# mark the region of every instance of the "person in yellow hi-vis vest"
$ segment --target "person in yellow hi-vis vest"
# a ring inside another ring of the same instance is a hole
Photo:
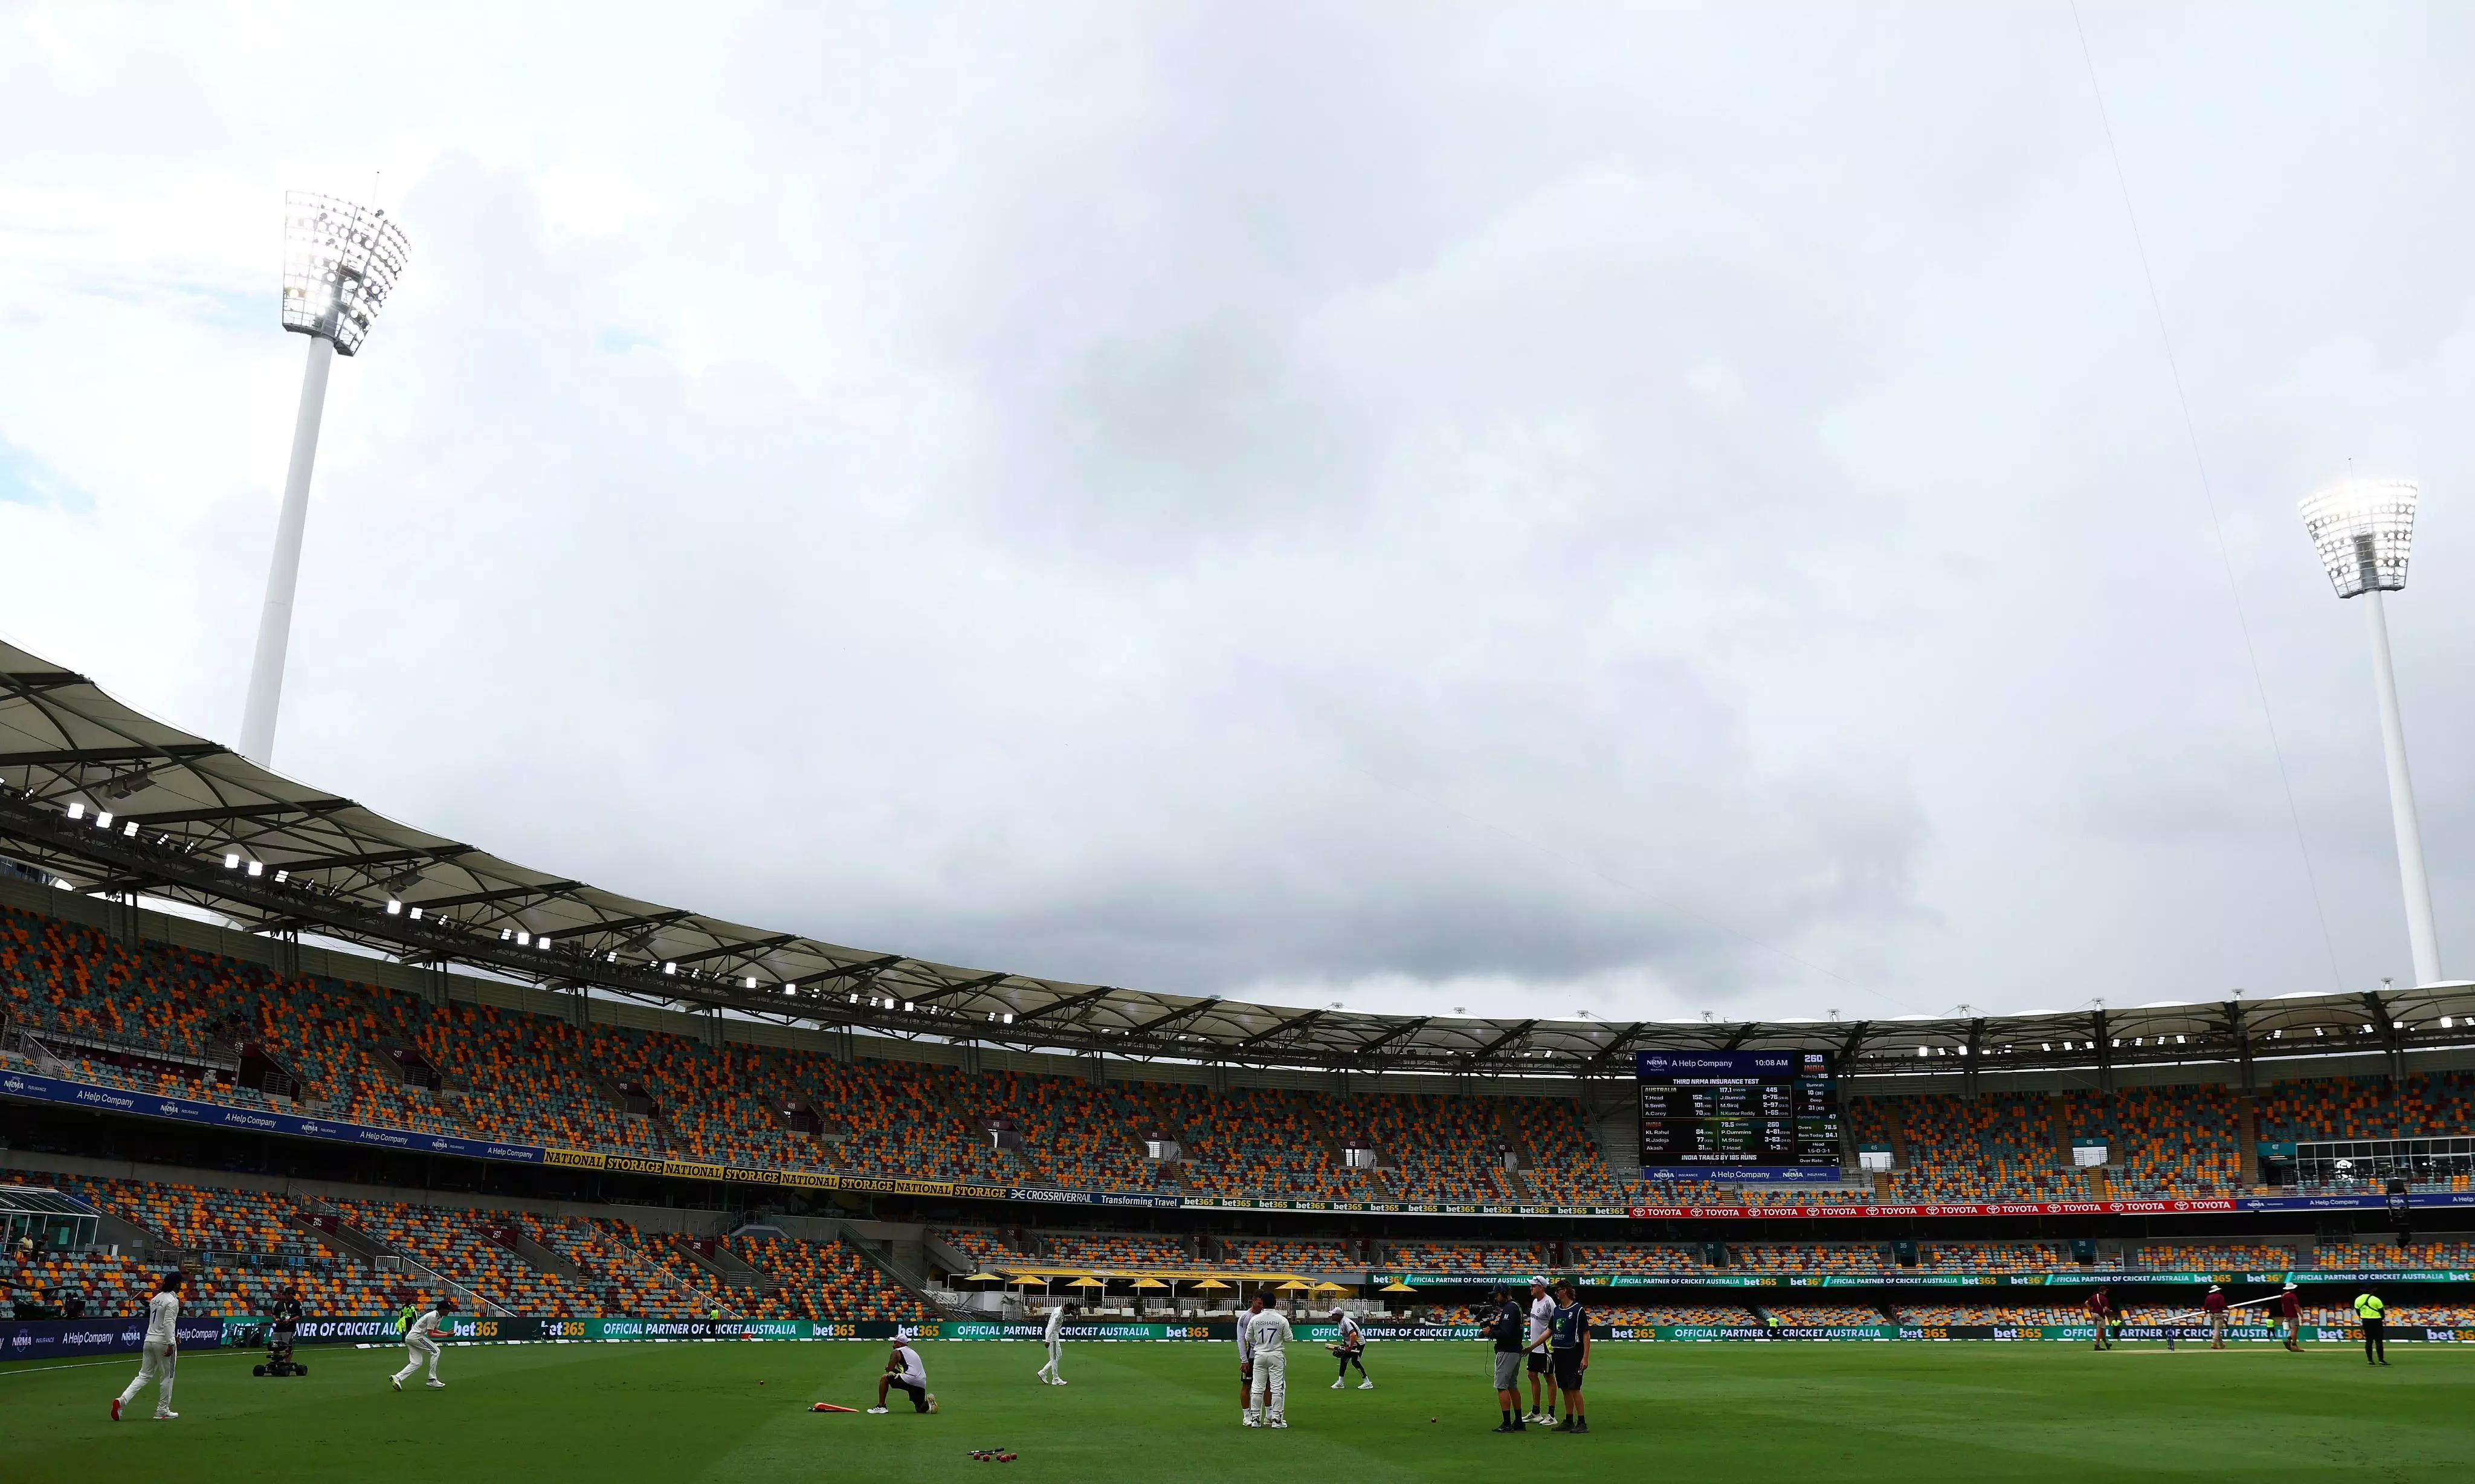
[[[2385,1302],[2378,1295],[2366,1290],[2354,1299],[2354,1305],[2362,1330],[2367,1363],[2385,1366]]]

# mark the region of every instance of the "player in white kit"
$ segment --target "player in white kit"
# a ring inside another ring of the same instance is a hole
[[[1064,1324],[1073,1305],[1069,1303],[1062,1303],[1050,1311],[1045,1322],[1044,1337],[1047,1352],[1046,1362],[1038,1373],[1039,1378],[1046,1384],[1061,1385],[1067,1384],[1059,1370],[1062,1357],[1062,1335]]]
[[[406,1365],[391,1376],[391,1385],[398,1391],[427,1363],[429,1375],[425,1386],[442,1390],[446,1384],[436,1375],[440,1350],[439,1338],[449,1332],[442,1324],[442,1315],[453,1312],[453,1299],[441,1297],[436,1303],[418,1316],[407,1328],[404,1336],[407,1354]]]
[[[1244,1425],[1286,1428],[1286,1344],[1293,1337],[1289,1321],[1259,1292],[1251,1302],[1251,1311],[1241,1325],[1241,1342],[1252,1375],[1249,1407]]]
[[[1345,1387],[1347,1373],[1354,1363],[1361,1375],[1360,1389],[1373,1389],[1372,1379],[1366,1375],[1362,1362],[1365,1341],[1357,1320],[1343,1309],[1335,1307],[1329,1318],[1339,1327],[1336,1342],[1331,1349],[1339,1363],[1338,1376],[1332,1385],[1332,1390]]]
[[[177,1270],[161,1277],[158,1292],[149,1300],[140,1368],[136,1376],[111,1404],[111,1418],[119,1422],[125,1408],[151,1379],[158,1387],[155,1420],[174,1420],[179,1416],[172,1408],[178,1348],[178,1323],[185,1276]]]
[[[1544,1277],[1532,1277],[1528,1308],[1527,1366],[1532,1405],[1524,1422],[1553,1424],[1556,1421],[1556,1394],[1553,1384],[1550,1334],[1556,1305]]]

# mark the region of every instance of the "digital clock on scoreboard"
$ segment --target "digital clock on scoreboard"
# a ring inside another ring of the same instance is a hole
[[[1707,1052],[1636,1052],[1641,1164],[1648,1173],[1723,1172],[1739,1178],[1759,1174],[1792,1178],[1835,1178],[1841,1165],[1841,1118],[1827,1053],[1816,1051],[1711,1051]]]

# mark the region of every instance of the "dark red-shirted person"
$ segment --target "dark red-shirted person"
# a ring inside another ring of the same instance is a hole
[[[2278,1302],[2278,1312],[2285,1329],[2284,1349],[2300,1353],[2299,1335],[2301,1309],[2298,1289],[2291,1280],[2284,1284]]]
[[[2211,1284],[2204,1298],[2203,1310],[2210,1336],[2210,1350],[2221,1351],[2224,1348],[2224,1331],[2228,1319],[2229,1302],[2220,1285]]]
[[[2084,1305],[2094,1326],[2095,1333],[2094,1348],[2100,1350],[2111,1348],[2107,1336],[2107,1326],[2109,1304],[2105,1289],[2099,1288],[2093,1291]]]

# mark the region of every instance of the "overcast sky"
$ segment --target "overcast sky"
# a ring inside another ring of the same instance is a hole
[[[362,354],[333,372],[276,761],[282,771],[524,863],[762,926],[990,969],[1287,1003],[1482,1013],[1873,1015],[2359,988],[2411,979],[2360,604],[2335,601],[2295,520],[2294,501],[2348,467],[2425,481],[2412,588],[2389,604],[2448,970],[2475,972],[2475,12],[2459,6],[2082,6],[2087,36],[2164,311],[2163,337],[2069,6],[1167,7],[116,8],[0,5],[0,633],[206,736],[235,739],[306,342],[277,325],[282,191],[374,195],[408,231],[412,265]]]

